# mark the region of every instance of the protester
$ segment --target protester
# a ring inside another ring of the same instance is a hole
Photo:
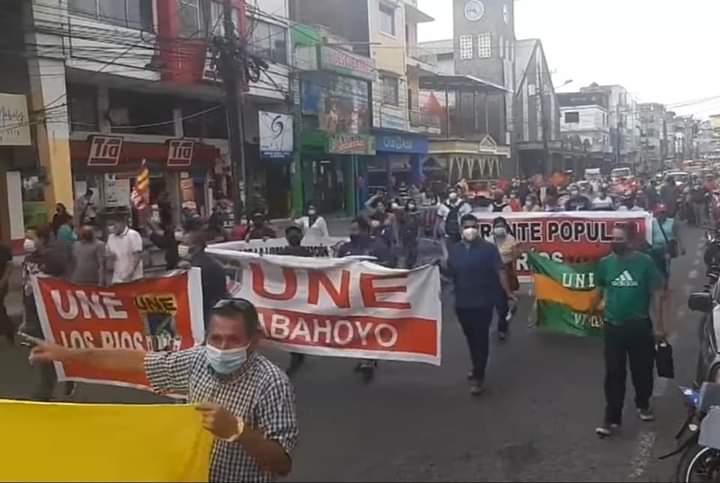
[[[68,216],[65,223],[61,225],[58,229],[56,233],[57,239],[62,241],[68,244],[68,245],[72,245],[77,239],[74,229],[73,218],[70,216]]]
[[[542,212],[543,209],[539,202],[537,195],[531,193],[526,196],[525,204],[522,211],[527,212]]]
[[[511,212],[512,210],[511,206],[505,200],[505,196],[504,192],[500,190],[495,190],[494,197],[492,205],[492,212],[498,213],[507,212]]]
[[[702,185],[698,182],[691,187],[690,198],[692,205],[693,220],[692,223],[696,226],[703,226],[707,224],[708,215],[706,193]]]
[[[667,284],[669,284],[671,271],[670,270],[672,258],[685,253],[685,248],[680,235],[680,224],[675,219],[670,217],[666,206],[662,204],[657,205],[654,213],[655,217],[652,224],[652,243],[650,253],[660,273],[665,279]]]
[[[548,193],[545,199],[545,204],[544,211],[549,212],[559,212],[563,211],[563,207],[559,203],[559,198],[557,194],[553,193],[554,194]]]
[[[493,228],[492,241],[499,251],[508,281],[508,284],[512,292],[519,290],[519,281],[514,267],[519,255],[519,249],[518,242],[512,234],[510,227],[506,219],[502,217],[498,217],[493,222]],[[497,307],[498,311],[498,337],[502,342],[507,339],[509,328],[509,323],[512,317],[512,308],[508,297],[501,296]]]
[[[647,207],[649,211],[654,211],[656,206],[661,202],[660,196],[657,189],[656,183],[653,179],[646,182],[646,183],[643,189],[644,194],[647,201]]]
[[[105,257],[106,251],[105,244],[95,238],[95,232],[93,227],[89,225],[85,225],[80,228],[80,236],[78,241],[74,242],[72,249],[72,271],[70,279],[73,283],[80,284],[105,286],[105,278]]]
[[[442,271],[452,278],[454,284],[456,313],[468,343],[472,364],[472,372],[468,375],[471,387],[471,394],[479,395],[484,391],[485,375],[489,349],[489,329],[492,321],[494,310],[502,300],[503,295],[513,302],[516,298],[509,286],[506,272],[498,250],[494,245],[480,238],[477,218],[469,214],[464,216],[461,221],[463,230],[462,241],[445,248],[441,267]]]
[[[244,241],[252,227],[251,222],[246,214],[242,214],[239,218],[232,229],[230,238],[234,241]]]
[[[653,421],[655,417],[650,402],[653,390],[653,372],[655,353],[655,343],[665,340],[663,304],[664,280],[651,258],[635,249],[637,235],[634,225],[616,225],[613,231],[613,254],[601,260],[595,277],[600,293],[597,306],[603,309],[605,322],[605,395],[607,403],[603,424],[595,430],[600,437],[610,436],[621,425],[626,383],[626,366],[628,358],[636,394],[635,403],[642,421]],[[653,302],[656,316],[654,337],[650,313]]]
[[[394,258],[390,250],[385,243],[375,237],[371,237],[371,230],[370,225],[364,217],[357,217],[352,221],[350,229],[350,241],[342,244],[338,250],[337,256],[340,258],[355,256],[374,257],[377,264],[390,267],[394,267]],[[361,360],[356,367],[356,371],[361,372],[366,382],[372,381],[377,362],[373,360]]]
[[[147,352],[136,350],[110,349],[71,349],[42,341],[32,350],[31,361],[77,362],[105,370],[114,370],[126,373],[144,373],[153,389],[160,394],[175,393],[186,395],[191,403],[196,404],[201,415],[203,427],[212,433],[215,439],[210,468],[209,481],[226,482],[260,482],[273,481],[290,473],[292,464],[291,453],[297,442],[299,433],[297,423],[294,392],[286,374],[257,351],[261,335],[257,311],[249,301],[237,300],[221,300],[212,310],[206,345],[175,352]]]
[[[109,234],[107,244],[107,255],[112,263],[113,271],[111,282],[113,284],[130,282],[142,279],[144,274],[142,257],[143,247],[142,237],[137,231],[127,226],[127,218],[122,215],[116,215],[108,222],[108,230]]]
[[[514,190],[512,193],[511,191],[509,205],[512,212],[522,212],[523,210],[523,206],[520,199],[519,199],[517,194]]]
[[[9,281],[12,270],[12,263],[13,257],[11,248],[4,243],[0,243],[0,335],[4,336],[11,345],[14,345],[15,333],[15,328],[7,312],[5,302],[9,289]]]
[[[166,270],[170,271],[176,269],[180,260],[178,252],[178,246],[182,238],[182,231],[179,229],[180,237],[172,223],[172,219],[163,221],[161,216],[161,223],[159,227],[155,225],[152,221],[148,220],[148,226],[150,230],[150,241],[156,246],[163,251],[166,264]]]
[[[285,234],[288,245],[280,251],[279,255],[303,257],[312,257],[313,255],[310,249],[307,247],[302,246],[303,236],[303,229],[297,226],[290,226],[285,229]],[[292,352],[290,364],[286,372],[291,377],[298,371],[305,361],[305,355],[303,354]]]
[[[398,226],[399,238],[402,249],[402,253],[405,263],[405,267],[409,269],[414,268],[418,260],[419,246],[418,240],[422,223],[414,199],[409,199],[406,204],[406,208],[402,216],[398,218]]]
[[[62,226],[67,224],[70,219],[71,221],[71,216],[68,212],[67,209],[63,203],[56,203],[56,211],[53,217],[51,225],[53,233],[57,235],[59,230]]]
[[[203,301],[203,319],[206,329],[210,319],[211,311],[217,302],[227,296],[227,288],[225,270],[220,262],[206,252],[207,233],[202,228],[201,224],[190,224],[182,242],[178,247],[179,256],[183,262],[179,266],[188,265],[201,268],[201,277]]]
[[[251,227],[246,236],[246,241],[255,240],[264,240],[277,238],[277,235],[274,229],[268,225],[265,213],[261,211],[256,210],[253,214],[252,218],[253,222]]]
[[[439,206],[437,213],[437,219],[435,232],[443,235],[447,243],[453,243],[461,240],[460,219],[464,216],[472,212],[472,207],[464,200],[460,198],[456,190],[450,190],[446,201]]]
[[[599,188],[597,197],[592,201],[592,207],[593,211],[614,211],[615,208],[613,199],[609,196],[608,191],[608,186],[605,184],[601,184]]]
[[[581,193],[577,185],[571,185],[569,192],[570,196],[565,205],[565,211],[589,211],[593,208],[590,200],[588,197]]]
[[[677,203],[679,195],[677,187],[674,179],[672,176],[668,176],[665,180],[665,182],[661,188],[660,193],[660,200],[666,207],[668,212],[668,216],[675,218],[677,211]]]
[[[306,238],[324,239],[329,237],[329,235],[327,223],[324,217],[318,215],[316,207],[313,203],[308,203],[306,211],[306,215],[296,220],[294,222],[302,228],[303,236]]]
[[[76,220],[79,226],[88,225],[95,225],[97,215],[93,199],[94,192],[89,187],[84,194],[75,201],[75,212],[78,216]]]

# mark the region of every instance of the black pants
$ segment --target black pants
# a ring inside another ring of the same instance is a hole
[[[417,262],[418,258],[418,240],[409,240],[404,242],[405,260],[405,264],[406,268],[410,269],[414,268]]]
[[[5,336],[10,342],[14,341],[15,328],[7,312],[5,305],[5,300],[7,293],[7,288],[0,288],[0,336]]]
[[[606,373],[604,386],[607,405],[605,417],[605,422],[611,424],[621,424],[626,385],[627,362],[629,362],[632,380],[636,395],[635,404],[638,409],[646,409],[650,407],[650,400],[653,390],[653,372],[655,356],[655,343],[652,328],[652,324],[650,320],[630,321],[623,327],[615,327],[608,324],[605,333],[605,345],[604,352],[606,368]]]
[[[494,306],[479,308],[456,308],[457,317],[461,325],[468,344],[471,358],[474,377],[480,382],[484,382],[489,350],[489,331],[493,316]]]

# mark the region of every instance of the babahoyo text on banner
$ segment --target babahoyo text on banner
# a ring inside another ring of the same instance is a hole
[[[78,285],[56,278],[41,276],[35,278],[33,284],[36,305],[45,339],[70,348],[105,348],[153,351],[178,350],[190,348],[204,341],[203,306],[200,269],[195,268],[185,272],[176,272],[167,276],[104,287]],[[55,363],[59,380],[103,383],[150,388],[144,375],[96,368],[77,362]]]
[[[610,254],[612,247],[612,230],[616,224],[634,224],[638,230],[639,235],[651,243],[652,231],[652,214],[645,212],[561,212],[499,213],[473,212],[478,219],[481,236],[491,239],[493,228],[493,220],[500,215],[506,218],[509,224],[511,233],[517,241],[529,250],[533,250],[548,257],[554,261],[562,263],[581,263],[597,261]],[[517,261],[515,269],[523,282],[531,282],[531,269],[527,254],[523,254]]]
[[[389,269],[370,262],[356,259],[312,259],[292,257],[264,256],[209,248],[208,252],[223,259],[226,266],[232,267],[233,295],[250,301],[257,307],[262,325],[270,343],[286,351],[313,355],[418,362],[439,365],[441,360],[441,331],[442,319],[439,270],[435,266],[426,266],[412,271]]]

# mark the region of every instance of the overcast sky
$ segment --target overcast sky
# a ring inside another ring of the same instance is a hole
[[[515,0],[517,38],[540,38],[544,45],[555,84],[559,85],[570,79],[575,81],[561,91],[574,91],[595,81],[601,84],[622,84],[642,102],[662,102],[682,114],[694,114],[700,117],[720,113],[720,0]],[[420,41],[452,38],[452,0],[419,0],[421,9],[436,18],[435,23],[422,25],[420,32]],[[686,107],[676,107],[671,104],[694,102]],[[714,98],[702,104],[695,101],[710,97]]]

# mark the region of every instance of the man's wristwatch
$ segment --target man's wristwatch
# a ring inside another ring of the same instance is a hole
[[[230,442],[235,442],[241,437],[243,433],[245,428],[245,424],[243,420],[242,419],[238,417],[237,420],[237,433],[230,437],[225,439],[225,441]]]

